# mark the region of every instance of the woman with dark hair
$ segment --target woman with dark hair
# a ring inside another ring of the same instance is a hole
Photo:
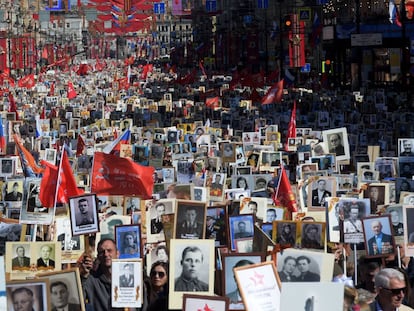
[[[148,307],[145,311],[159,311],[168,310],[168,263],[161,261],[156,261],[152,266],[150,272],[150,276],[147,295],[148,303]]]
[[[248,189],[248,184],[246,178],[242,176],[241,176],[237,178],[236,183],[236,188],[243,188],[244,190]]]

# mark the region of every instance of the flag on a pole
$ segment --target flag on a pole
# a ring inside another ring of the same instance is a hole
[[[16,103],[13,95],[12,92],[9,92],[8,98],[9,100],[9,112],[14,112],[16,120],[19,120],[19,117],[17,109],[17,105]]]
[[[389,19],[391,23],[396,25],[400,27],[402,27],[401,18],[394,0],[390,0],[389,3]]]
[[[77,143],[76,156],[78,157],[84,154],[83,153],[83,152],[86,145],[81,135],[79,133]]]
[[[15,144],[16,142],[16,147],[21,163],[25,177],[37,177],[37,175],[42,173],[44,169],[37,165],[37,164],[34,158],[30,152],[24,147],[20,141],[18,136],[14,133],[13,137]]]
[[[217,95],[216,97],[208,98],[207,97],[205,101],[206,107],[213,109],[218,108],[219,108],[219,99],[220,99]]]
[[[286,151],[288,151],[288,142],[290,138],[292,138],[296,137],[296,100],[294,100],[294,103],[289,124],[286,141],[285,150]]]
[[[76,90],[75,90],[72,82],[70,80],[68,83],[67,97],[68,99],[72,99],[76,97],[77,95],[77,94]]]
[[[282,79],[274,84],[267,92],[263,98],[262,99],[260,104],[265,105],[273,103],[280,103],[282,99],[283,93],[283,86],[284,80]]]
[[[0,148],[3,152],[4,151],[6,146],[6,142],[4,134],[3,125],[2,117],[0,117]]]
[[[138,196],[142,198],[148,199],[152,197],[154,182],[153,173],[154,175],[154,167],[142,166],[127,158],[121,158],[117,156],[100,152],[95,152],[93,163],[92,172],[91,191],[98,194],[134,196]]]
[[[292,213],[298,211],[296,199],[292,190],[290,182],[284,167],[282,163],[281,163],[278,186],[277,187],[273,199],[275,205],[280,206],[287,208],[288,214],[287,219],[292,219]]]
[[[312,27],[312,32],[310,38],[310,43],[311,47],[314,47],[320,43],[320,37],[322,33],[323,29],[323,26],[317,13],[318,12],[315,12]]]
[[[126,129],[123,134],[118,137],[103,149],[103,152],[109,154],[118,154],[119,156],[120,149],[120,145],[123,144],[128,144],[130,139],[130,135],[131,133],[129,129]]]
[[[45,167],[40,185],[40,189],[39,198],[42,204],[42,206],[51,208],[55,206],[54,202],[56,193],[57,185],[58,167],[46,161],[42,160],[41,164]]]
[[[62,148],[62,158],[59,167],[42,160],[41,164],[45,166],[45,170],[41,181],[39,198],[45,208],[46,207],[51,208],[55,206],[55,197],[56,199],[56,203],[68,203],[70,197],[81,195],[85,192],[78,188],[67,156],[64,148]]]
[[[29,74],[24,77],[21,78],[18,82],[18,86],[30,89],[34,87],[35,85],[35,79],[34,74]]]
[[[127,74],[127,81],[129,85],[131,81],[131,65],[128,65]]]
[[[69,203],[69,197],[81,195],[85,192],[83,190],[78,188],[72,169],[71,165],[70,165],[66,151],[66,143],[62,149],[61,160],[59,170],[57,183],[58,189],[57,202],[65,203]]]

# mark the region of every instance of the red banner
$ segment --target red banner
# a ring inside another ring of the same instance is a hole
[[[142,166],[129,159],[99,152],[95,152],[93,166],[91,187],[91,191],[98,194],[116,195],[135,196],[139,196],[143,198],[148,199],[152,197],[154,181],[153,177],[154,171],[153,167]]]

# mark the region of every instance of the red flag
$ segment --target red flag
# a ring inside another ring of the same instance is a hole
[[[43,207],[54,207],[55,194],[57,185],[58,167],[46,161],[42,160],[41,163],[45,168],[42,179],[40,185],[40,189],[39,198],[41,202]]]
[[[65,151],[63,151],[60,167],[58,167],[42,160],[41,164],[45,166],[45,169],[40,186],[40,191],[39,198],[43,206],[51,208],[55,206],[55,196],[57,203],[68,203],[70,197],[81,195],[85,192],[78,188],[69,162]]]
[[[203,63],[203,62],[201,59],[199,62],[199,66],[202,72],[203,76],[207,76]]]
[[[57,202],[64,203],[68,203],[70,197],[81,195],[85,192],[78,188],[75,178],[73,174],[72,168],[69,162],[65,148],[62,148],[62,154],[59,173],[58,180],[58,187]]]
[[[76,72],[78,75],[83,76],[87,75],[88,73],[88,69],[89,69],[87,64],[80,64],[78,70]]]
[[[293,192],[292,191],[290,182],[283,165],[281,165],[280,172],[279,182],[273,198],[275,205],[286,207],[288,211],[287,215],[288,215],[287,219],[292,219],[291,212],[298,212],[296,200]]]
[[[264,105],[274,103],[274,102],[279,103],[281,102],[283,94],[283,85],[284,81],[283,79],[273,85],[262,99],[261,104]]]
[[[48,51],[47,46],[44,46],[42,51],[41,58],[44,59],[48,60]]]
[[[72,82],[70,80],[68,83],[68,88],[67,95],[68,99],[72,99],[76,97],[77,95],[76,90],[75,90]]]
[[[86,145],[81,135],[80,134],[78,135],[77,146],[76,155],[77,157],[82,155],[83,153],[83,151]]]
[[[40,115],[40,119],[46,119],[45,107],[43,105],[42,110]]]
[[[206,107],[213,109],[220,107],[219,106],[219,98],[217,95],[216,97],[208,98],[207,97],[205,101]]]
[[[285,147],[285,151],[288,151],[288,142],[290,138],[292,138],[296,137],[296,100],[294,100],[294,105],[292,111],[288,129],[287,138]]]
[[[54,96],[55,90],[55,83],[53,82],[51,82],[50,87],[49,95],[52,96]]]
[[[30,89],[34,87],[35,85],[35,81],[34,74],[29,74],[22,78],[18,81],[18,86],[20,87],[24,87]]]
[[[14,112],[16,116],[16,120],[19,120],[19,118],[17,110],[17,105],[14,99],[14,97],[12,93],[10,91],[8,96],[9,102],[9,112]]]
[[[91,191],[98,194],[116,195],[137,196],[147,199],[152,197],[154,182],[153,176],[154,168],[147,166],[142,166],[127,158],[121,158],[117,156],[100,152],[95,152],[93,164],[91,187]]]
[[[4,151],[6,146],[6,142],[4,134],[2,118],[0,116],[0,147],[1,151]]]

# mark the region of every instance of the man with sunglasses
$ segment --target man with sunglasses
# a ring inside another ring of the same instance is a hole
[[[396,269],[390,268],[386,268],[377,273],[375,277],[375,286],[377,295],[374,301],[370,305],[370,311],[379,311],[414,310],[406,306],[402,305],[406,293],[407,287],[404,274]]]

